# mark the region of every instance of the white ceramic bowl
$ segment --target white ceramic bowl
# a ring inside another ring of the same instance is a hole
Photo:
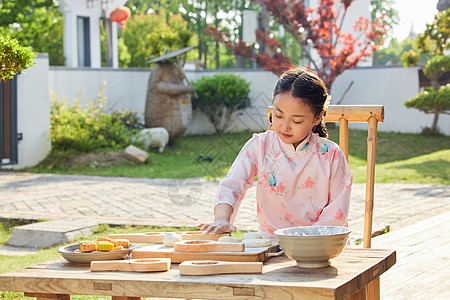
[[[285,254],[291,259],[297,261],[298,267],[309,268],[315,268],[326,267],[330,265],[330,259],[338,256],[343,250],[352,231],[346,227],[336,226],[301,226],[299,227],[293,227],[276,230],[274,233],[279,242],[279,244]]]

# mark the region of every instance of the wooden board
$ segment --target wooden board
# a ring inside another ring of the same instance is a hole
[[[193,261],[185,261],[179,265],[180,275],[203,275],[226,274],[236,273],[243,274],[249,274],[262,273],[263,266],[263,262],[234,262],[214,261],[197,260]]]
[[[281,254],[280,249],[277,243],[273,242],[271,246],[267,247],[251,248],[245,248],[243,252],[187,252],[175,251],[173,247],[166,247],[163,245],[157,244],[145,246],[138,249],[133,250],[132,255],[132,259],[151,258],[170,258],[173,263],[180,263],[189,260],[215,260],[222,261],[245,262],[262,262],[267,261],[270,257]]]
[[[246,246],[242,243],[228,243],[213,241],[189,240],[184,241],[175,242],[174,247],[174,251],[189,252],[243,252]]]
[[[157,259],[138,259],[124,260],[102,261],[92,261],[90,265],[91,271],[118,271],[141,272],[165,271],[170,270],[171,260],[167,258],[159,258]]]
[[[109,234],[108,238],[115,239],[128,239],[130,243],[158,243],[162,245],[165,234],[169,232],[145,232],[147,233],[119,234]],[[201,231],[190,231],[186,232],[170,232],[171,233],[175,233],[180,234],[183,240],[213,240],[217,241],[220,237],[227,236],[231,235],[228,233],[215,235],[211,234],[206,234]]]

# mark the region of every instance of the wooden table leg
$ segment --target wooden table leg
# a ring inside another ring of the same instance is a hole
[[[345,299],[348,300],[380,300],[380,277],[378,277],[366,286],[362,288],[352,295]]]
[[[380,277],[377,278],[368,284],[367,289],[367,299],[372,300],[379,300],[380,298]]]
[[[367,285],[356,292],[352,295],[346,298],[346,300],[366,300],[367,292]]]
[[[24,296],[29,297],[36,297],[37,299],[38,300],[70,300],[70,295],[68,294],[56,294],[38,293],[30,293],[26,292],[25,291]]]

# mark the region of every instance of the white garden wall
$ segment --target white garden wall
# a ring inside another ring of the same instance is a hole
[[[341,98],[344,92],[352,81],[354,82],[352,86],[344,98],[342,104],[382,104],[385,108],[385,118],[384,122],[379,124],[379,131],[390,131],[414,133],[420,133],[424,127],[431,127],[434,115],[430,114],[426,114],[416,109],[409,109],[402,103],[420,93],[419,88],[418,67],[407,68],[399,67],[385,67],[377,68],[371,67],[369,68],[356,68],[348,71],[338,77],[332,88],[332,93],[335,104]],[[450,116],[441,114],[439,117],[438,126],[441,132],[450,136]],[[364,124],[350,124],[350,128],[366,129],[368,127]]]
[[[108,69],[48,67],[48,55],[38,54],[35,66],[18,76],[18,132],[22,134],[23,140],[19,141],[19,165],[1,167],[19,169],[35,165],[45,158],[51,148],[49,129],[50,115],[50,93],[69,101],[76,96],[83,103],[95,98],[105,83],[107,106],[113,110],[118,110],[122,108],[134,110],[143,118],[146,97],[147,83],[151,70],[143,69]],[[354,82],[341,104],[379,104],[385,106],[385,122],[379,125],[379,131],[389,131],[419,133],[423,127],[430,127],[434,116],[425,114],[415,109],[407,109],[402,103],[419,93],[418,68],[384,67],[382,68],[358,68],[347,71],[338,78],[332,88],[333,103],[337,102],[343,95],[350,82]],[[221,72],[233,72],[250,82],[252,107],[236,114],[229,128],[232,131],[247,129],[254,131],[263,131],[267,126],[266,109],[272,100],[272,93],[277,77],[271,73],[259,70],[239,70],[229,69]],[[194,111],[193,119],[185,134],[194,134],[213,133],[214,129],[205,116],[200,111]],[[441,114],[438,124],[440,131],[450,136],[450,116]],[[192,81],[204,76],[211,76],[218,71],[186,71],[187,77]],[[367,129],[366,124],[350,124],[351,128]]]
[[[22,139],[18,143],[18,164],[3,166],[1,168],[8,169],[12,168],[16,169],[20,169],[33,166],[37,164],[45,158],[51,150],[50,129],[50,118],[49,83],[48,77],[49,69],[48,54],[37,54],[35,61],[36,64],[25,72],[21,72],[17,77],[17,125],[18,133],[22,135]]]
[[[375,68],[369,67],[350,69],[339,76],[332,87],[333,104],[337,102],[342,96],[350,82],[354,82],[352,86],[344,98],[342,104],[379,104],[385,106],[385,122],[379,125],[379,131],[393,131],[415,133],[421,132],[422,128],[432,126],[433,115],[427,115],[415,109],[408,109],[402,103],[406,100],[411,98],[419,92],[418,68],[386,67]],[[94,98],[105,82],[108,105],[113,109],[127,108],[137,111],[139,115],[143,116],[146,98],[147,81],[151,70],[141,69],[87,69],[58,67],[50,67],[49,80],[50,91],[60,97],[71,98],[83,93],[82,103]],[[240,130],[248,128],[255,131],[262,130],[267,126],[265,114],[266,107],[271,103],[271,96],[277,77],[271,73],[259,70],[244,70],[228,69],[220,72],[232,72],[251,82],[251,91],[252,107],[236,115],[230,130]],[[202,113],[195,111],[193,115],[193,119],[185,134],[198,134],[215,132],[213,127]],[[442,114],[439,118],[438,126],[442,133],[450,136],[450,116]],[[203,76],[211,76],[218,71],[185,71],[189,80],[196,80]],[[352,124],[351,128],[366,128],[364,124]]]

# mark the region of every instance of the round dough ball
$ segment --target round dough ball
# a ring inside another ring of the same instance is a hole
[[[257,239],[244,239],[243,238],[242,243],[244,243],[246,248],[247,248],[266,247],[271,246],[272,242],[270,239],[264,239],[261,238]]]
[[[237,238],[229,236],[223,236],[218,239],[218,242],[233,243],[241,243],[241,241]]]
[[[169,247],[173,247],[175,242],[182,241],[182,239],[181,235],[174,233],[166,233],[163,239],[163,242],[164,246]]]
[[[248,233],[244,233],[242,239],[261,239],[263,238],[259,233],[255,232],[246,232]]]

